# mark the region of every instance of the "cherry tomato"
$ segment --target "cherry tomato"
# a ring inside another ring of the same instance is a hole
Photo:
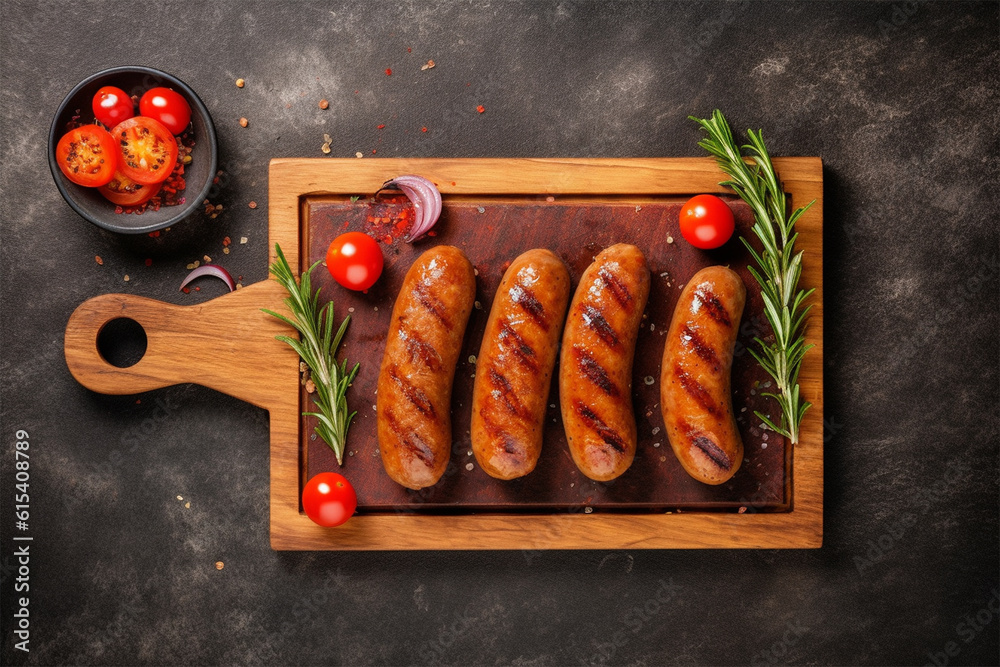
[[[99,89],[93,98],[92,107],[96,119],[109,128],[113,128],[117,124],[134,116],[134,105],[129,95],[119,88],[111,86],[106,86]]]
[[[690,199],[682,208],[680,214],[680,229],[683,236],[691,245],[703,249],[712,249],[720,247],[730,239],[735,229],[735,223],[732,211],[724,201],[714,195],[699,195]]]
[[[127,207],[137,206],[147,201],[160,191],[162,183],[148,185],[137,183],[123,175],[120,171],[116,171],[110,182],[97,189],[106,199],[117,205]]]
[[[181,134],[188,126],[191,116],[190,106],[184,97],[171,89],[158,87],[150,90],[143,94],[139,102],[140,114],[157,120],[165,126],[175,135]]]
[[[334,279],[344,287],[354,290],[365,290],[372,286],[379,278],[383,269],[383,256],[377,242],[369,236],[361,232],[348,232],[337,237],[329,246],[326,257],[327,267]]]
[[[308,517],[320,526],[331,527],[343,524],[354,514],[357,504],[357,497],[354,488],[346,478],[339,474],[331,472],[323,472],[312,477],[305,486],[302,495],[302,505]]]
[[[82,186],[97,187],[108,183],[113,177],[119,162],[117,147],[111,135],[102,127],[93,124],[79,127],[69,131],[59,141],[56,148],[56,159],[62,173],[72,182]]]
[[[124,121],[113,128],[111,135],[118,144],[121,158],[118,168],[124,176],[138,183],[147,184],[160,183],[168,177],[174,168],[179,153],[176,139],[166,127],[154,119],[142,116],[137,116]]]

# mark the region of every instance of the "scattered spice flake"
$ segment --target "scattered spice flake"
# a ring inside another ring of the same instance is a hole
[[[147,258],[144,262],[146,267],[152,266],[153,261],[151,258]]]
[[[240,78],[236,79],[235,84],[238,88],[243,88],[245,84],[245,83],[244,79]]]
[[[470,471],[474,469],[474,464],[470,462],[466,464],[465,468]]]
[[[229,236],[225,236],[223,240],[223,246],[229,246],[231,243],[231,239]]]
[[[359,151],[355,154],[356,159],[357,158],[363,158],[363,153]]]
[[[240,244],[246,244],[248,241],[248,237],[244,237],[246,236],[240,238]]]
[[[185,503],[185,508],[189,508],[191,507],[191,503],[189,501]]]
[[[321,147],[321,151],[325,154],[329,154],[331,152],[331,148],[329,143],[323,143]]]
[[[240,117],[239,122],[240,126],[244,128],[248,127],[249,123],[247,119],[244,117]]]
[[[325,142],[330,143],[332,142],[332,138],[329,134],[325,133],[324,133],[323,137]]]
[[[217,570],[222,570],[224,567],[224,562],[222,561],[218,561],[214,564]]]
[[[744,514],[747,510],[747,507],[743,506],[742,506],[738,509],[738,513],[740,514]]]
[[[428,130],[429,129],[425,126],[424,125],[421,129],[421,132],[426,133]]]
[[[207,262],[205,263],[209,263],[212,261],[210,256],[206,255],[203,256],[203,261]]]
[[[243,287],[242,283],[237,283],[236,286],[236,290],[239,290],[243,288]]]
[[[181,495],[177,495],[177,500],[179,501],[183,501],[183,497]]]
[[[124,277],[124,281],[126,282],[130,281],[130,276],[127,274],[125,274]]]
[[[379,124],[377,127],[377,129],[381,130],[385,128],[385,124]]]
[[[223,252],[228,255],[230,253],[230,249],[228,247],[224,247],[226,248],[223,248]]]
[[[435,62],[432,60],[428,60],[427,63],[421,66],[421,71],[427,70],[435,67]]]
[[[319,108],[322,110],[326,110],[329,106],[329,102],[325,99],[321,99],[318,104]]]
[[[189,294],[190,292],[190,288],[186,287],[182,288],[182,290],[185,294]]]
[[[407,47],[407,51],[408,53],[412,53],[412,49],[411,47]]]
[[[485,112],[485,110],[486,110],[484,105],[478,105],[476,108],[477,112],[481,114]]]
[[[99,265],[103,265],[103,260],[99,255],[95,255],[95,262]]]
[[[672,236],[668,235],[666,239],[666,241],[668,244],[672,244],[674,239],[673,238]]]
[[[257,203],[254,201],[250,201],[248,205],[249,208],[252,209],[256,209],[257,207]]]
[[[392,71],[391,68],[386,68],[385,73],[387,76],[391,76],[392,75]]]

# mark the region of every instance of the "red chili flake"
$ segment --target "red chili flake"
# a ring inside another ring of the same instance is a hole
[[[476,108],[477,112],[481,114],[485,112],[485,107],[482,105],[478,105]]]
[[[392,243],[393,242],[393,238],[391,235],[387,235],[383,237],[382,241],[387,245]]]
[[[391,76],[392,72],[391,68],[387,68],[385,71],[385,73],[387,76]]]
[[[349,221],[345,221],[342,226],[341,228],[343,229],[347,229],[349,225]]]
[[[151,258],[147,258],[146,260],[145,258],[145,266],[150,267],[148,266],[152,266],[153,261]]]
[[[435,237],[437,236],[437,232],[433,231],[429,231],[428,230],[427,235],[431,237]]]
[[[194,289],[196,290],[194,291],[199,291],[201,290],[200,286],[196,286]]]
[[[376,154],[377,150],[378,149],[372,149],[372,154]]]
[[[428,130],[429,129],[425,126],[424,125],[421,129],[421,132],[426,133]]]
[[[412,48],[408,47],[407,50],[408,53],[412,53]]]
[[[185,294],[189,294],[190,292],[190,288],[186,287],[182,288],[182,290]]]
[[[159,237],[160,235],[160,231],[154,231],[149,234],[150,237],[155,238]]]
[[[385,128],[385,124],[381,124],[377,126],[378,127],[376,128],[380,130]]]
[[[223,240],[223,246],[227,247],[231,244],[231,240],[229,236],[226,236]]]

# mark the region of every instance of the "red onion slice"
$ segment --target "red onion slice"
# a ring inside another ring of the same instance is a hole
[[[413,175],[403,175],[385,182],[379,190],[396,189],[404,193],[413,204],[416,212],[416,218],[407,236],[406,240],[411,242],[430,230],[437,222],[442,212],[443,206],[440,192],[434,184],[424,177]]]
[[[225,282],[231,292],[235,290],[235,284],[231,276],[228,271],[220,266],[212,264],[204,264],[190,271],[190,272],[181,284],[179,289],[181,290],[194,280],[202,276],[213,276]]]

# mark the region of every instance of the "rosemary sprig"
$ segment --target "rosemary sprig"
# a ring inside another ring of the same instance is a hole
[[[776,424],[761,412],[755,411],[756,416],[770,428],[786,437],[794,444],[798,442],[800,422],[811,404],[801,401],[797,379],[803,358],[812,345],[805,344],[804,327],[810,307],[802,305],[814,290],[798,290],[803,253],[793,251],[797,235],[794,231],[794,224],[815,200],[788,215],[785,194],[776,175],[760,131],[748,130],[750,144],[742,146],[749,154],[749,164],[745,161],[723,114],[716,109],[710,119],[689,118],[697,122],[708,135],[698,144],[715,157],[719,166],[731,179],[719,184],[731,187],[752,208],[755,218],[753,231],[762,244],[759,255],[746,238],[740,237],[759,268],[747,267],[760,286],[766,317],[774,333],[774,342],[768,344],[755,336],[760,352],[750,349],[752,355],[776,382],[777,392],[763,394],[777,399],[782,411],[780,423]]]
[[[275,337],[291,346],[308,366],[316,389],[313,399],[319,412],[302,414],[317,417],[316,433],[329,445],[336,455],[338,464],[342,465],[347,431],[356,412],[349,413],[345,393],[358,372],[359,363],[348,373],[346,359],[338,366],[335,359],[337,349],[350,321],[350,316],[345,317],[335,335],[332,301],[319,308],[319,288],[312,292],[310,276],[318,261],[302,274],[298,283],[280,247],[277,243],[275,247],[277,258],[270,266],[270,271],[288,292],[290,297],[283,300],[293,314],[292,319],[268,309],[262,310],[295,328],[300,333],[300,341],[285,335]]]

